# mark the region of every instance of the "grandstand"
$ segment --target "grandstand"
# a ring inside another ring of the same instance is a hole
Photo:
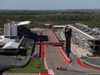
[[[73,24],[67,26],[71,28],[72,28],[72,39],[74,42],[75,43],[81,45],[82,47],[95,55],[100,55],[100,32],[99,28],[90,28],[86,25],[80,23],[77,23]]]
[[[22,36],[20,37],[25,36],[29,36],[30,32],[31,34],[31,29],[30,31],[27,27],[23,26],[18,26],[17,29],[18,32],[18,36]]]
[[[26,22],[14,23],[16,22],[9,23],[9,25],[11,24],[11,31],[10,31],[9,30],[10,30],[8,25],[7,28],[8,26],[8,30],[9,32],[5,35],[4,37],[0,37],[1,43],[0,41],[1,46],[0,51],[0,71],[3,70],[10,68],[20,67],[24,67],[30,60],[30,56],[33,56],[33,54],[35,50],[36,41],[38,41],[38,37],[39,37],[36,33],[30,32],[32,31],[23,25],[25,25],[31,23],[28,21],[24,21]],[[18,55],[22,55],[23,54],[20,53],[24,53],[23,56],[24,55],[27,57],[21,58],[19,56],[19,60],[17,57]],[[23,48],[30,49],[31,51],[31,53],[30,51],[28,55],[26,52],[29,50],[26,50]],[[16,29],[15,30],[14,32],[16,35],[17,36],[13,35],[15,36],[12,35],[13,33],[14,28]],[[13,26],[16,25],[15,27],[13,28],[12,29],[12,24]],[[5,55],[13,55],[10,57]],[[8,33],[11,32],[11,33],[12,34]],[[23,49],[20,48],[22,47]],[[16,30],[17,28],[17,31]],[[16,33],[17,32],[17,35]]]
[[[3,33],[8,33],[6,31],[9,31],[9,33],[9,35],[6,34],[3,39],[2,37],[0,40],[0,48],[1,46],[0,50],[0,54],[4,54],[17,53],[20,47],[20,46],[24,46],[25,42],[26,44],[25,40],[26,38],[29,43],[33,40],[29,40],[31,41],[28,40],[32,38],[29,36],[34,35],[31,31],[31,30],[24,26],[25,25],[30,23],[30,21],[19,22],[15,22],[13,21],[11,22],[8,24],[7,23],[4,27],[6,27],[5,31],[4,29],[5,32]],[[10,26],[11,28],[14,26],[18,27],[17,28],[17,32],[16,29],[14,32],[16,32],[14,33],[18,32],[17,33],[17,36],[12,37],[12,33],[11,35],[10,33],[13,32],[11,29],[7,28],[8,27]],[[31,44],[27,44],[28,46],[26,47],[31,47],[29,45]],[[6,26],[6,25],[10,25],[8,26]]]

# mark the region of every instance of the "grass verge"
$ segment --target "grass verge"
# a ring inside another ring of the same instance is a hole
[[[89,67],[97,69],[100,69],[100,67],[93,66],[83,61],[82,62],[83,64]]]
[[[40,73],[38,72],[43,73],[48,73],[44,66],[44,59],[34,60],[31,59],[31,60],[28,65],[22,68],[15,68],[9,69],[4,72],[8,73]],[[37,68],[37,67],[41,67],[42,68]]]

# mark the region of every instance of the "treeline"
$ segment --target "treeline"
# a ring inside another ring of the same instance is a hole
[[[100,27],[100,12],[56,12],[44,11],[38,12],[40,11],[33,11],[35,12],[31,11],[23,12],[22,11],[18,12],[14,12],[10,11],[12,12],[0,12],[0,28],[2,28],[4,24],[8,22],[9,21],[24,21],[28,20],[31,21],[30,27],[43,27],[44,25],[44,24],[48,23],[52,25],[64,25],[78,23],[82,23],[90,26],[91,27]]]

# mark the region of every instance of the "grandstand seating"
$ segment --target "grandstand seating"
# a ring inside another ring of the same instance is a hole
[[[32,30],[30,30],[26,27],[22,26],[18,26],[18,35],[26,36],[30,36],[29,35],[31,31]]]

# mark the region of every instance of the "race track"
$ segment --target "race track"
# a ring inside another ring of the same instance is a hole
[[[46,46],[48,45],[45,45],[45,51],[46,55],[45,53],[46,57],[47,65],[49,69],[52,69],[55,75],[100,75],[100,71],[96,71],[84,68],[78,65],[76,60],[73,54],[71,53],[72,64],[69,65],[62,56],[57,46],[50,45]],[[51,30],[44,30],[44,35],[48,36],[48,41],[44,41],[47,42],[55,42],[55,40],[51,32]],[[57,70],[58,65],[59,66],[62,66],[68,69],[67,71],[61,71]]]

